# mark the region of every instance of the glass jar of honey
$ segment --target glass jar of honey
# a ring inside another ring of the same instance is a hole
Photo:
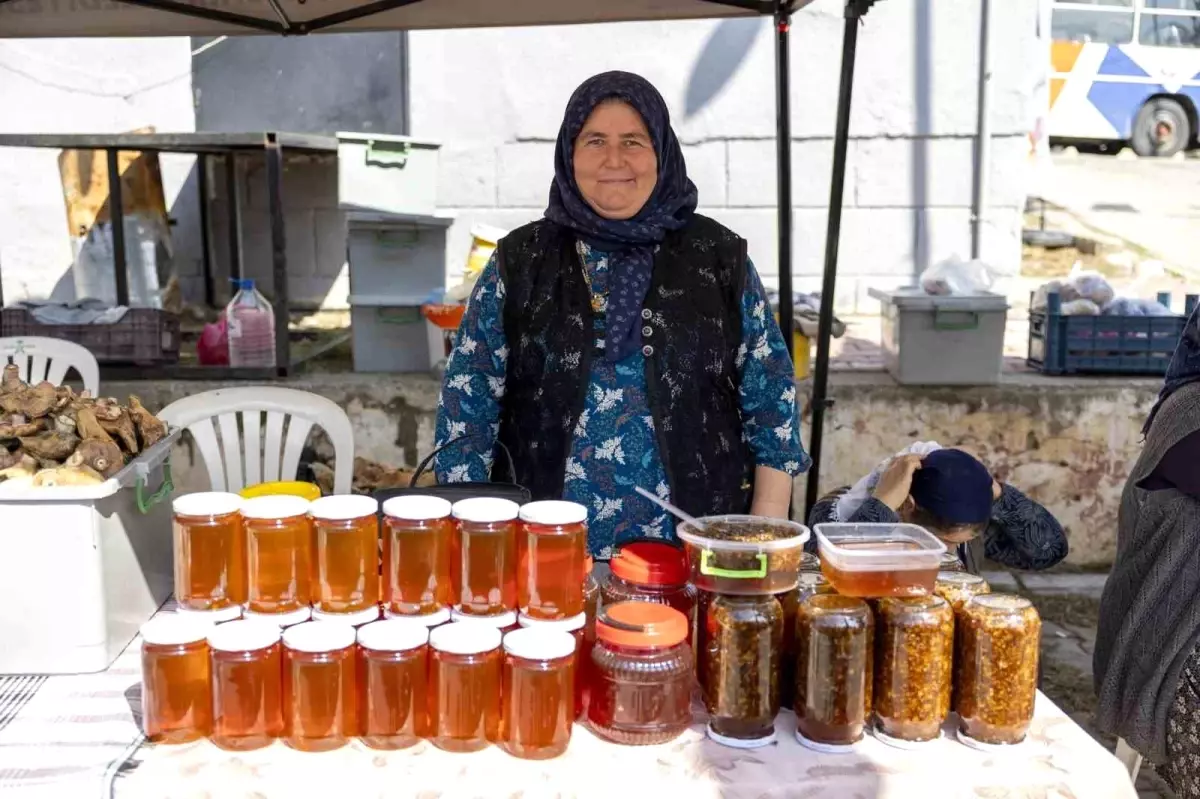
[[[426,615],[449,607],[459,600],[453,583],[456,527],[451,514],[451,503],[438,497],[411,495],[388,499],[383,504],[384,523],[383,542],[384,606],[397,615]]]
[[[456,752],[478,751],[499,740],[501,665],[501,632],[494,627],[484,624],[466,622],[443,625],[431,631],[429,644],[431,651],[429,707],[432,743],[440,749]]]
[[[197,740],[209,734],[212,724],[212,709],[210,689],[210,660],[207,636],[213,626],[201,621],[171,613],[156,615],[141,628],[142,648],[141,654],[143,727],[147,739],[155,743],[177,744]]]
[[[490,498],[478,498],[459,501],[453,505],[452,513],[457,522],[460,563],[460,586],[459,607],[466,615],[492,615],[517,608],[517,534],[519,507],[514,501]]]
[[[384,608],[384,619],[400,619],[409,620],[426,627],[431,630],[434,628],[450,622],[451,620],[451,611],[445,607],[431,613],[416,616],[394,612],[388,608]]]
[[[950,709],[954,630],[954,615],[948,603],[939,596],[912,598],[883,598],[877,603],[875,616],[876,656],[873,703],[878,725],[876,736],[886,743],[906,744],[932,741],[940,735],[942,725]]]
[[[488,615],[474,615],[466,613],[462,608],[455,607],[450,613],[450,621],[455,623],[462,622],[480,623],[498,629],[503,635],[519,629],[518,613],[510,610]]]
[[[312,612],[312,621],[326,621],[345,624],[355,628],[380,620],[380,610],[378,605],[373,605],[359,611],[344,613],[323,612],[314,608]]]
[[[430,735],[428,708],[428,628],[405,619],[379,621],[364,626],[358,630],[359,669],[359,715],[363,744],[375,749],[392,750],[410,747]]]
[[[210,624],[220,624],[240,619],[244,616],[242,606],[231,606],[219,609],[205,610],[198,610],[180,606],[175,611],[180,615]]]
[[[602,603],[611,604],[627,601],[642,601],[668,605],[678,610],[691,620],[695,611],[696,589],[688,582],[689,568],[684,550],[665,542],[651,541],[635,541],[620,546],[610,561],[610,576],[601,589]]]
[[[590,681],[591,649],[595,641],[587,636],[587,615],[582,613],[574,617],[560,620],[551,620],[537,619],[522,615],[518,619],[519,627],[569,633],[575,642],[575,655],[573,661],[575,696],[575,717],[581,720],[586,717],[586,689]]]
[[[518,758],[539,760],[557,757],[565,752],[570,741],[572,724],[575,717],[573,661],[576,646],[575,639],[569,633],[547,629],[525,628],[506,635],[503,642],[504,654],[501,691],[502,703],[500,746],[508,753]]]
[[[983,594],[970,599],[963,612],[956,662],[956,709],[960,717],[959,736],[965,743],[979,747],[1013,745],[1023,740],[1033,719],[1036,694],[1041,623],[1037,610],[1027,598],[1005,594]]]
[[[264,496],[243,501],[242,512],[247,546],[248,592],[247,609],[255,613],[287,613],[310,606],[313,536],[312,523],[308,516],[310,502],[299,497],[289,496]]]
[[[283,632],[283,697],[284,739],[290,747],[303,751],[325,751],[341,747],[357,734],[357,688],[355,654],[356,630],[344,624],[313,621],[289,628]]]
[[[314,609],[326,613],[357,613],[377,606],[379,599],[379,530],[378,517],[379,503],[371,497],[354,495],[324,497],[312,502],[309,512],[316,536],[316,583],[313,589]]]
[[[815,594],[800,604],[797,619],[797,671],[795,693],[795,711],[797,719],[797,737],[801,744],[818,751],[841,752],[861,740],[868,711],[868,691],[873,655],[873,619],[869,606],[861,599],[833,594]]]
[[[576,503],[561,501],[538,501],[521,506],[519,513],[521,524],[518,534],[518,603],[522,613],[533,618],[552,619],[573,617],[584,611],[583,582],[578,576],[584,574],[587,551],[587,508]]]
[[[283,733],[282,704],[281,630],[276,626],[254,621],[235,621],[215,627],[208,633],[208,643],[211,654],[213,721],[211,740],[218,748],[239,751],[263,748]]]
[[[220,492],[205,492],[181,496],[173,501],[174,573],[174,590],[179,607],[197,610],[217,610],[240,605],[246,601],[247,581],[245,540],[240,511],[243,500],[236,494]]]
[[[247,610],[242,614],[244,620],[259,621],[273,625],[282,630],[310,621],[312,617],[311,609],[306,606],[289,612],[275,613],[257,613]]]

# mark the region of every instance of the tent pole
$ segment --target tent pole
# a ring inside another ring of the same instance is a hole
[[[794,325],[792,276],[792,230],[793,226],[791,168],[790,63],[789,57],[791,4],[790,0],[778,0],[774,11],[776,106],[778,248],[779,323],[787,350],[794,363]]]
[[[839,89],[833,155],[832,172],[818,334],[818,346],[812,392],[810,453],[813,463],[808,475],[805,510],[806,519],[818,497],[825,413],[831,403],[828,397],[828,378],[841,222],[849,133],[850,114],[859,21],[875,0],[846,0]]]

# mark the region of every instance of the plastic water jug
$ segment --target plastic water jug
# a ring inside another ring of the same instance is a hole
[[[255,367],[270,368],[276,366],[275,331],[275,319],[272,307],[263,295],[257,291],[253,279],[235,280],[238,291],[225,310],[228,330],[229,363],[231,367]]]

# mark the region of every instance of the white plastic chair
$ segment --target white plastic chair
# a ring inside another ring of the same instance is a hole
[[[1130,776],[1131,782],[1135,782],[1143,759],[1141,755],[1130,747],[1122,737],[1117,742],[1114,754],[1115,756],[1127,770]]]
[[[47,381],[60,386],[71,368],[78,373],[84,388],[94,396],[99,396],[99,369],[97,360],[87,349],[70,341],[45,337],[11,337],[0,339],[0,365],[12,362],[18,366],[22,380],[31,384]]]
[[[255,386],[213,390],[172,402],[157,415],[171,427],[186,428],[192,435],[208,469],[212,490],[237,492],[249,485],[295,478],[305,442],[314,424],[323,428],[333,443],[335,455],[334,491],[338,494],[350,494],[353,473],[354,451],[352,426],[344,410],[329,399],[303,391],[272,386]],[[265,441],[262,437],[262,413],[266,415]],[[287,423],[286,441],[283,436],[285,419]],[[221,440],[218,444],[216,433],[219,428]]]

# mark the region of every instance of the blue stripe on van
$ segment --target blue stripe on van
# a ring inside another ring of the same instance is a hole
[[[1108,83],[1097,80],[1092,85],[1088,93],[1088,99],[1100,112],[1116,131],[1118,136],[1126,139],[1131,136],[1133,119],[1144,102],[1153,95],[1166,92],[1161,84]]]
[[[1149,77],[1149,73],[1147,72],[1135,62],[1118,46],[1109,46],[1104,59],[1099,68],[1098,74],[1102,76]]]

